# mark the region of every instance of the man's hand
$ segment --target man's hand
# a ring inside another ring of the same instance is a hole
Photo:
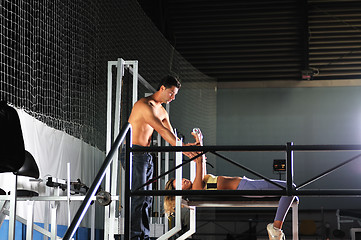
[[[191,159],[192,158],[199,154],[198,152],[183,152],[183,154],[187,156],[187,157]],[[185,144],[184,142],[183,146],[199,146],[199,141],[198,143],[196,142],[194,143],[189,143]]]

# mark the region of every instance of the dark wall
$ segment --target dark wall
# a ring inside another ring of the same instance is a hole
[[[217,100],[217,145],[277,145],[292,142],[299,145],[306,144],[359,144],[361,140],[361,97],[360,93],[361,87],[318,87],[316,88],[255,88],[233,89],[218,89]],[[358,152],[310,152],[306,153],[294,153],[294,159],[295,163],[294,174],[296,184],[301,184],[309,179],[360,153]],[[357,159],[324,178],[306,187],[306,189],[345,189],[360,188],[361,159]],[[285,158],[284,153],[228,153],[233,159],[271,178],[279,178],[279,175],[274,173],[272,167],[273,159]],[[357,201],[349,198],[345,202],[340,198],[333,198],[327,201],[322,200],[323,198],[308,198],[303,199],[301,207],[310,208],[318,208],[322,206],[329,208],[337,208],[343,205],[347,208],[358,207]],[[255,178],[244,171],[235,168],[218,159],[216,172],[220,175],[244,175]]]

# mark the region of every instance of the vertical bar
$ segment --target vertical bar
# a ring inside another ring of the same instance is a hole
[[[113,66],[118,64],[118,62],[110,61],[108,61],[108,68],[107,89],[107,119],[106,146],[106,153],[107,155],[110,150],[111,146],[111,140],[112,133],[111,129],[112,123],[112,83],[113,79],[112,68]],[[105,206],[104,213],[104,240],[108,239],[109,220],[108,215],[109,217],[109,208]],[[105,191],[109,191],[110,185],[110,169],[107,169],[105,179]]]
[[[94,203],[91,207],[91,233],[90,240],[95,240],[95,205]]]
[[[132,104],[133,102],[133,106],[138,99],[138,61],[135,60],[133,64],[133,101]]]
[[[120,113],[121,91],[121,80],[124,74],[124,60],[120,58],[116,61],[108,61],[108,71],[107,108],[107,129],[106,150],[108,154],[110,147],[111,143],[119,133],[120,121]],[[104,212],[104,239],[109,239],[113,238],[114,232],[114,228],[113,224],[115,217],[115,207],[116,203],[112,202],[110,205],[105,207]],[[111,170],[110,167],[107,171],[105,183],[105,190],[112,194],[116,192],[117,184],[117,176],[118,166],[117,161],[113,161]],[[113,65],[117,67],[116,82],[115,110],[114,119],[114,131],[112,132],[111,128],[112,124],[112,84],[113,80],[112,69]],[[114,159],[118,159],[118,151],[114,155]],[[114,139],[112,139],[112,133],[113,133]]]
[[[161,236],[156,240],[163,240],[168,239],[172,236],[174,235],[181,230],[181,206],[182,196],[175,196],[175,225],[172,229],[168,230],[168,228],[165,229],[169,231],[167,231]],[[182,180],[182,167],[178,167],[180,168],[176,169],[175,178],[176,186],[176,190],[181,190]],[[177,166],[182,164],[182,152],[176,152],[175,161],[175,165]],[[182,146],[182,140],[177,140],[176,145],[177,146]],[[167,221],[167,219],[165,216],[165,220]]]
[[[298,203],[294,202],[292,205],[292,220],[293,228],[292,226],[293,232],[293,240],[298,240]]]
[[[156,200],[157,204],[156,203],[157,207],[158,215],[157,214],[158,219],[157,223],[159,224],[161,223],[160,221],[162,213],[161,202],[161,196],[157,196]],[[160,152],[158,152],[157,157],[158,155],[157,161],[158,159],[157,170],[158,174],[160,174],[162,171],[162,153]],[[157,180],[157,189],[160,190],[164,188],[161,185],[162,182],[160,178],[158,182]],[[157,137],[157,145],[160,146],[161,146],[161,136],[158,132]]]
[[[9,226],[9,234],[8,239],[11,240],[15,239],[15,231],[16,209],[16,205],[17,185],[17,176],[15,175],[12,176],[16,179],[13,182],[13,184],[10,196],[10,207]]]
[[[70,174],[70,162],[68,162],[67,165],[67,212],[68,210],[67,218],[67,222],[68,222],[67,226],[69,227],[71,222],[71,218],[70,201],[70,196],[71,190],[69,189],[71,189],[70,185],[71,181]]]
[[[171,229],[166,232],[156,240],[163,240],[168,239],[172,236],[174,235],[181,230],[181,206],[182,196],[175,196],[175,226]],[[182,167],[178,167],[180,168],[176,169],[175,178],[176,186],[176,190],[181,190],[182,180]],[[182,164],[182,152],[176,152],[175,161],[175,165],[177,166]],[[182,140],[177,140],[176,145],[177,146],[182,146]]]
[[[168,172],[169,170],[169,163],[170,159],[169,152],[165,152],[164,154],[165,160],[165,172]],[[164,223],[165,225],[164,226],[166,232],[169,228],[169,223],[167,215],[164,215]],[[165,175],[165,183],[167,183],[169,179],[169,175],[167,175],[169,174]],[[169,143],[167,142],[165,142],[165,146],[169,146]]]
[[[170,156],[169,152],[166,152],[164,153],[165,157],[165,172],[168,172],[169,170],[170,160]],[[168,174],[164,176],[165,178],[165,183],[168,182],[169,178],[169,175]],[[169,146],[169,143],[167,142],[165,142],[165,146]]]
[[[31,201],[27,200],[27,220],[26,225],[27,229],[26,230],[26,239],[32,240],[33,238],[33,219],[34,221],[33,215],[34,201]]]
[[[107,131],[106,136],[107,134],[106,143],[106,152],[107,154],[110,150],[111,146],[111,121],[112,103],[112,66],[114,66],[114,61],[108,61],[108,69],[107,88],[107,124],[106,129],[107,127]]]
[[[54,205],[51,206],[51,240],[56,240],[57,238],[57,217],[56,213],[57,209],[57,204],[55,201]]]
[[[189,239],[189,237],[193,235],[196,231],[196,208],[195,206],[193,207],[189,207],[190,221],[190,223],[189,230],[183,234],[179,237],[178,236],[177,240],[184,240]]]
[[[165,172],[169,171],[169,170],[170,153],[165,151],[164,155],[165,160],[165,164],[164,168]],[[167,215],[165,213],[164,218],[164,232],[168,231],[169,229],[169,220]],[[169,175],[167,173],[164,178],[164,183],[167,183],[169,179]],[[168,113],[169,116],[170,108],[170,104],[167,104],[166,106],[166,110]],[[169,146],[169,143],[165,141],[165,146]],[[161,144],[161,137],[159,134],[159,141]],[[162,185],[165,186],[165,185],[166,184]]]
[[[131,134],[132,136],[131,130],[130,130],[127,135],[126,142],[126,149],[125,170],[125,189],[124,214],[124,239],[130,239],[130,234],[131,218],[130,214],[131,206],[131,177],[132,165],[131,167],[132,159],[132,153],[130,152],[130,148],[132,145]]]
[[[194,208],[191,208],[190,213],[190,222],[189,233],[188,231],[189,236],[193,235],[196,231],[196,207],[192,207]]]
[[[337,209],[336,213],[337,219],[337,229],[341,229],[341,220],[340,209]]]
[[[130,239],[130,235],[131,217],[130,213],[131,207],[131,198],[132,168],[132,154],[130,151],[130,147],[132,147],[131,131],[127,134],[126,146],[125,177],[125,200],[124,207],[125,205],[124,222],[124,238],[126,239]],[[128,61],[125,63],[132,64],[133,64],[133,75],[132,102],[132,106],[135,104],[138,99],[138,61]]]
[[[125,206],[125,166],[122,166],[120,169],[119,177],[120,183],[119,183],[121,190],[120,188],[120,192],[121,196],[119,198],[120,203],[119,201],[120,206]],[[124,211],[121,211],[118,217],[118,231],[120,230],[119,234],[120,233],[123,234],[124,232]],[[125,73],[125,62],[122,58],[121,60],[122,66],[122,79],[120,80],[120,84],[122,84],[122,80]],[[128,106],[126,106],[124,107],[126,108],[121,111],[126,111],[128,114]],[[127,97],[129,89],[129,87],[125,90],[127,90],[125,97]],[[124,96],[121,96],[120,103],[121,101]]]
[[[119,57],[117,64],[116,88],[115,101],[114,125],[113,136],[114,134],[114,139],[119,134],[120,128],[121,104],[121,83],[123,75],[124,61]],[[113,158],[110,177],[111,177],[110,184],[108,188],[111,195],[117,195],[118,171],[118,151],[114,154]],[[109,206],[105,207],[108,209],[108,214],[107,224],[108,234],[107,239],[114,239],[114,233],[115,225],[114,227],[116,207],[117,203],[116,201],[112,201]]]
[[[286,186],[286,191],[289,196],[293,195],[293,150],[292,152],[291,146],[293,146],[293,144],[292,142],[288,142],[286,148],[286,181],[287,179]]]
[[[181,204],[182,196],[175,196],[175,216],[176,214],[175,221],[175,225],[174,230],[177,232],[181,230]],[[182,190],[182,167],[176,169],[176,175],[175,179],[176,185],[176,190]],[[182,152],[176,152],[176,166],[177,166],[182,164]],[[176,146],[182,146],[182,140],[177,140],[176,142]]]
[[[45,230],[49,230],[49,214],[45,214],[44,219],[44,228]],[[48,196],[52,195],[54,192],[53,188],[50,189],[48,186],[46,189],[45,187],[45,195]],[[49,213],[50,211],[50,203],[52,202],[48,201],[45,204],[45,213]],[[44,235],[43,238],[43,240],[48,240],[48,237]]]
[[[120,190],[120,194],[121,194],[119,198],[121,209],[123,208],[125,200],[124,190],[125,188],[125,166],[122,166],[120,169],[120,177],[119,175],[121,189]],[[124,220],[124,211],[121,211],[119,215],[119,219],[123,218],[123,220]],[[123,231],[124,231],[124,227],[123,225],[119,225]],[[120,224],[125,221],[123,221],[119,221],[119,224]]]

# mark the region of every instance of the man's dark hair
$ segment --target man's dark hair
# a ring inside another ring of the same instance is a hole
[[[164,77],[160,82],[158,86],[157,91],[160,90],[160,89],[162,85],[166,87],[166,88],[170,88],[174,86],[178,88],[178,90],[181,86],[181,84],[179,80],[175,77],[171,75],[167,75],[169,76]]]

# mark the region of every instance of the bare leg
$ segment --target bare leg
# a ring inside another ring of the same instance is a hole
[[[276,220],[273,222],[273,226],[279,229],[282,229],[283,222],[278,220]]]

